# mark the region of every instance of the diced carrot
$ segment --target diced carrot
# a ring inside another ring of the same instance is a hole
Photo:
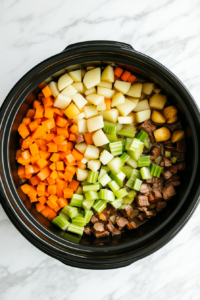
[[[111,99],[109,98],[104,98],[104,99],[106,106],[106,110],[111,110]]]
[[[26,165],[25,167],[25,171],[26,175],[30,174],[34,174],[34,169],[32,165]]]
[[[38,200],[40,203],[40,204],[44,205],[46,203],[47,199],[46,197],[42,196],[38,198]]]
[[[25,177],[25,167],[20,165],[18,167],[18,175],[21,179]]]
[[[48,151],[51,152],[58,152],[58,146],[53,142],[51,142],[47,144],[48,148]]]
[[[19,140],[20,146],[21,148],[22,146],[22,144],[24,140],[22,138]]]
[[[38,160],[40,159],[40,154],[36,154],[38,155],[31,156],[31,158],[30,159],[32,164],[34,165],[37,161]]]
[[[61,127],[65,127],[67,123],[67,122],[66,118],[59,116],[57,116],[55,123],[57,126]]]
[[[71,182],[73,178],[73,175],[71,173],[67,172],[64,173],[65,179],[65,181],[67,181]]]
[[[55,107],[53,108],[55,113],[60,116],[61,116],[65,113],[60,109]]]
[[[60,155],[57,153],[53,153],[51,157],[50,156],[50,161],[54,162],[58,162],[60,159]]]
[[[77,124],[73,124],[70,128],[70,131],[75,134],[76,133],[78,132],[78,128]]]
[[[36,177],[39,175],[34,176],[29,179],[31,184],[34,186],[38,185],[40,181],[38,177]]]
[[[74,162],[76,160],[72,154],[70,154],[66,156],[66,160],[70,163],[70,162]]]
[[[29,198],[31,203],[38,202],[38,198],[36,197],[30,196]]]
[[[26,125],[22,123],[21,123],[18,128],[18,131],[22,138],[24,139],[29,135],[29,131]]]
[[[24,118],[22,122],[23,124],[27,126],[27,125],[31,123],[31,119],[29,118]]]
[[[76,171],[76,167],[74,166],[67,166],[65,170],[67,172],[72,173],[70,174],[75,175]]]
[[[73,179],[68,186],[68,188],[73,190],[75,192],[78,187],[80,183],[79,181]]]
[[[43,214],[45,217],[49,217],[47,216],[50,215],[53,211],[49,206],[45,206],[45,210],[44,208],[41,212],[42,216]]]
[[[58,145],[58,151],[65,152],[67,151],[67,141],[65,141],[60,145]]]
[[[65,178],[64,173],[65,172],[60,171],[56,172],[58,173],[58,178],[60,179],[64,179]]]
[[[76,137],[75,134],[70,133],[69,136],[69,138],[67,138],[71,141],[75,141],[74,142],[76,141]]]
[[[82,163],[80,162],[82,161],[77,161],[77,165],[79,168],[83,170],[86,169],[86,165]]]
[[[53,163],[48,167],[53,171],[56,170],[56,165],[57,164]]]
[[[57,195],[59,198],[63,198],[64,194],[63,196],[63,189],[61,189],[57,187]]]
[[[25,178],[28,179],[30,179],[31,178],[33,174],[25,174]]]
[[[31,185],[25,184],[21,186],[21,188],[24,194],[27,194],[30,190],[30,186]]]
[[[41,170],[45,168],[48,164],[48,161],[46,159],[42,158],[40,158],[36,163],[36,164],[40,169]]]
[[[36,143],[34,143],[30,145],[29,148],[32,156],[37,155],[35,154],[39,154],[39,152],[38,147]]]
[[[60,197],[57,201],[58,204],[60,208],[64,207],[64,206],[68,205],[68,203],[67,199],[61,198]]]
[[[40,170],[40,168],[38,166],[34,165],[33,164],[34,174],[39,172]]]
[[[39,180],[43,181],[48,177],[49,177],[51,173],[51,169],[50,171],[49,167],[44,168],[41,172],[40,172],[35,176],[37,176]]]
[[[20,155],[20,156],[17,160],[18,163],[25,166],[25,165],[30,164],[31,160],[31,158],[25,159],[21,156],[23,155]]]
[[[48,215],[48,219],[52,220],[53,219],[57,216],[57,213],[54,211],[53,211],[49,214]],[[54,209],[59,208],[59,206],[58,206]]]
[[[47,143],[52,142],[54,138],[55,136],[56,138],[56,134],[54,133],[50,133],[46,135],[46,139]]]
[[[52,131],[52,130],[55,126],[55,120],[52,118],[44,121],[42,121],[42,125],[47,129]]]
[[[66,182],[65,181],[63,188],[63,189],[68,187],[68,184],[70,183]]]
[[[16,158],[15,156],[16,160],[20,157],[21,153],[22,155],[22,150],[20,149],[16,151]]]
[[[47,179],[48,184],[50,185],[54,185],[56,182],[57,181],[49,176]]]
[[[64,169],[64,165],[63,161],[60,161],[56,162],[56,169],[59,171],[63,171]]]
[[[67,155],[71,154],[71,151],[67,149],[67,151],[65,152],[63,151],[59,152],[60,157],[63,161],[65,159]]]
[[[46,208],[45,205],[39,202],[39,203],[36,204],[36,208],[38,212],[40,212]]]
[[[104,221],[108,221],[108,217],[107,214],[106,214],[103,212],[101,212],[98,217],[99,217],[100,220]]]
[[[57,186],[59,189],[63,189],[65,184],[65,181],[61,179],[60,180],[57,176],[56,181]]]
[[[41,102],[37,100],[36,99],[33,103],[33,108],[35,109],[42,104],[41,103]]]
[[[55,170],[51,173],[50,177],[55,180],[57,178],[58,174],[56,170]]]
[[[70,150],[74,149],[73,148],[73,143],[68,141],[67,144],[67,148]]]
[[[42,93],[43,93],[45,97],[48,97],[52,95],[51,91],[48,85],[47,85],[42,89]]]
[[[114,76],[114,81],[121,81],[121,78],[120,78],[116,76]]]
[[[92,138],[92,137],[94,133],[95,132],[90,132],[92,133],[85,133],[84,136],[85,142],[90,145],[94,144]]]
[[[62,160],[64,161],[66,165],[71,166],[76,166],[77,164],[77,162],[76,161],[72,162],[68,162],[66,158]]]
[[[72,152],[72,154],[75,160],[82,160],[84,156],[83,155],[82,153],[75,149],[73,149]]]
[[[123,69],[122,69],[118,67],[116,67],[114,71],[114,75],[117,75],[115,76],[120,77],[122,74],[123,73]]]
[[[53,140],[56,144],[57,145],[61,145],[64,141],[65,137],[61,135],[57,135],[59,136],[56,136]]]
[[[53,200],[51,201],[57,202],[58,198],[56,195],[52,195],[52,193],[48,198],[48,200]]]
[[[69,133],[67,129],[68,128],[62,128],[58,127],[57,130],[57,135],[62,135],[66,138],[70,137],[69,136]]]
[[[51,132],[56,133],[57,133],[57,129],[58,127],[54,125],[54,126],[55,127],[51,128]]]
[[[131,74],[128,78],[127,81],[128,82],[132,83],[130,84],[134,83],[137,78],[136,76],[135,78],[135,76]]]
[[[47,192],[52,195],[56,195],[56,185],[49,185],[47,188]]]
[[[35,131],[31,134],[31,138],[36,139],[41,137],[45,135],[46,131],[46,128],[43,126],[39,125]]]
[[[49,107],[46,107],[45,109],[44,116],[47,118],[53,118],[54,114],[54,112],[53,108]]]
[[[35,120],[33,121],[29,124],[29,127],[31,131],[35,131],[38,127],[39,126],[37,122]]]
[[[35,114],[35,109],[29,109],[27,112],[26,117],[29,118],[33,119]]]
[[[21,157],[25,159],[26,160],[30,158],[31,156],[31,155],[29,150],[25,150],[27,151],[23,151],[21,154]]]
[[[73,190],[68,188],[66,188],[63,190],[64,196],[64,198],[72,198],[73,196]]]
[[[43,97],[42,100],[43,104],[45,108],[52,107],[54,103],[54,101],[52,97],[50,96],[48,97]]]
[[[41,105],[37,107],[35,113],[34,119],[39,118],[43,118],[44,116],[44,107]]]
[[[57,216],[57,212],[61,209],[59,205],[54,209],[54,211],[56,214]]]
[[[46,159],[46,160],[50,158],[51,155],[52,154],[47,151],[40,150],[39,154],[40,152],[40,157]]]
[[[34,120],[36,121],[35,122],[39,125],[41,124],[42,118],[38,118]]]
[[[28,137],[24,140],[23,141],[21,147],[24,149],[30,148],[29,147],[33,142],[34,141],[30,136]]]
[[[44,196],[46,189],[45,185],[42,181],[38,183],[40,184],[37,185],[37,190],[38,196]]]
[[[126,82],[129,77],[131,74],[129,71],[125,70],[121,76],[121,79]]]
[[[42,151],[47,152],[48,149],[46,140],[42,139],[41,142],[41,143],[40,147],[39,147]]]

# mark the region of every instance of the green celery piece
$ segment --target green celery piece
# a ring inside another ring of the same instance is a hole
[[[69,231],[73,233],[75,233],[81,235],[83,234],[84,228],[84,227],[79,226],[72,224],[68,227],[67,231]]]
[[[104,174],[100,179],[99,182],[100,182],[102,186],[106,186],[111,180],[111,178],[106,174],[108,173]]]
[[[117,142],[110,143],[109,145],[111,154],[114,156],[118,156],[118,155],[122,154],[122,143],[121,141],[117,141]]]
[[[139,156],[138,163],[138,167],[141,167],[150,166],[150,156],[141,156],[140,158]]]
[[[130,178],[133,170],[133,168],[129,166],[126,165],[120,168],[120,170],[125,174],[127,178]]]
[[[108,174],[110,171],[110,169],[106,166],[102,166],[101,169],[106,171]]]
[[[137,178],[136,179],[133,185],[133,189],[137,191],[139,191],[142,183],[142,180],[141,180]]]
[[[130,198],[127,196],[125,196],[122,200],[122,205],[125,204],[129,204],[130,205],[134,200],[134,198]]]
[[[134,199],[137,194],[134,190],[132,190],[128,192],[127,197],[131,198],[129,199]]]
[[[114,201],[115,199],[114,193],[112,191],[105,189],[101,189],[98,194],[99,198],[100,199],[108,201]]]
[[[122,141],[121,139],[122,145],[122,150],[124,153],[125,149],[126,141],[124,138]]]
[[[135,135],[136,131],[136,127],[134,125],[130,124],[125,124],[121,129],[117,134],[123,136],[130,138],[133,138]]]
[[[56,217],[52,220],[53,225],[54,224],[63,230],[67,230],[68,226],[69,228],[70,222],[68,220],[61,215],[60,215]]]
[[[88,191],[98,191],[100,188],[100,184],[99,183],[95,183],[97,184],[87,185],[83,186],[83,191],[84,193]]]
[[[126,181],[126,186],[132,189],[135,181],[135,179],[129,178],[127,182]]]
[[[158,156],[158,158],[157,156],[155,160],[156,164],[160,164],[160,163],[162,160],[162,156]]]
[[[85,193],[86,200],[94,200],[99,199],[98,194],[96,191],[89,191]]]
[[[126,138],[125,141],[125,150],[129,150],[131,145],[133,141],[133,139],[131,138]]]
[[[82,207],[82,203],[84,198],[83,195],[75,194],[74,194],[70,202],[70,204],[71,206]]]
[[[61,210],[59,213],[59,217],[60,216],[64,217],[67,221],[70,221],[70,217],[63,212]]]
[[[171,158],[171,151],[167,151],[166,149],[165,154],[166,159],[167,158]]]
[[[107,165],[108,167],[111,171],[111,172],[115,173],[119,173],[120,172],[120,168],[124,165],[125,162],[118,157],[114,157]]]
[[[137,161],[142,153],[143,151],[144,145],[140,144],[137,149],[133,151],[134,150],[128,150],[127,152],[130,156],[132,158],[136,160]]]
[[[122,200],[123,199],[116,199],[116,200],[111,202],[110,204],[115,208],[118,209],[120,206],[121,208]]]
[[[142,142],[144,142],[146,138],[148,135],[149,134],[142,130],[137,134],[136,139],[138,139]]]
[[[125,162],[131,157],[125,152],[124,151],[120,157],[120,159],[121,159]]]
[[[104,126],[103,130],[105,133],[112,134],[116,134],[117,130],[117,125],[115,123],[107,122],[109,121],[104,121]]]
[[[131,174],[131,179],[134,179],[135,181],[136,178],[141,179],[142,178],[141,175],[140,171],[136,169],[133,169],[132,173]]]
[[[175,164],[177,160],[177,158],[176,157],[172,157],[171,161],[172,161],[173,164]]]
[[[94,214],[92,210],[88,209],[86,209],[85,212],[85,217],[86,225],[89,221],[90,223],[90,220],[93,215]]]
[[[161,177],[160,176],[162,170],[162,167],[161,167],[157,165],[152,163],[151,165],[150,174],[157,177]]]
[[[81,226],[85,226],[86,225],[86,221],[84,217],[80,217],[78,216],[72,219],[72,224],[74,225]]]
[[[110,173],[110,178],[115,181],[116,181],[116,183],[121,187],[119,188],[123,187],[123,182],[126,176],[122,171],[116,174],[112,173]]]
[[[123,124],[121,124],[117,123],[117,132],[115,133],[118,133],[121,129],[123,126]]]
[[[62,212],[68,215],[71,219],[77,216],[78,214],[79,213],[77,208],[69,205],[66,205],[62,210]]]
[[[87,185],[91,185],[92,184],[86,181],[82,181],[84,182],[81,182],[82,187],[83,186]]]
[[[102,145],[101,147],[106,150],[110,152],[109,144],[104,144],[106,145]]]
[[[150,139],[148,135],[144,141],[144,146],[146,149],[150,149]]]
[[[92,206],[94,204],[95,200],[84,200],[82,206],[83,206],[85,210],[89,210]]]
[[[147,179],[151,179],[152,177],[151,173],[150,172],[150,168],[146,167],[142,167],[140,170],[140,171],[142,178],[142,179],[146,180]]]
[[[126,162],[127,165],[133,168],[137,168],[138,167],[138,163],[135,159],[134,160],[131,156]],[[130,152],[133,152],[131,151],[127,151],[130,156]]]
[[[111,142],[117,142],[118,140],[116,134],[109,134],[107,133],[105,134],[109,141],[109,142],[113,143]],[[108,151],[110,151],[110,148],[108,147]],[[108,146],[108,144],[106,145]]]
[[[135,138],[134,138],[132,143],[129,149],[129,150],[134,151],[138,149],[139,147],[144,145],[144,143],[139,140]]]
[[[117,198],[123,198],[124,197],[129,193],[123,188],[115,192],[115,194]]]
[[[113,180],[109,182],[108,185],[110,188],[114,193],[120,189],[119,185]]]
[[[98,180],[99,181],[106,173],[107,175],[107,171],[101,168],[99,173]]]
[[[98,178],[99,172],[98,171],[96,172],[90,170],[88,174],[87,182],[92,183],[96,183]]]
[[[99,213],[100,213],[105,209],[107,205],[107,201],[103,200],[99,200],[95,201],[95,202],[92,207],[93,207],[93,209],[97,211]]]

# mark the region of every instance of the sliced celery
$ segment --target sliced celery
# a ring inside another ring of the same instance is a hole
[[[118,141],[117,136],[116,134],[107,134],[109,133],[105,134],[109,141],[109,142],[113,143],[111,142],[115,142]],[[109,152],[109,148],[108,146],[108,150]]]
[[[100,199],[110,201],[114,201],[115,199],[114,193],[112,191],[105,189],[101,189],[98,194],[99,198]]]
[[[126,138],[125,141],[125,150],[129,150],[131,145],[133,141],[134,140],[130,138]]]
[[[172,157],[171,161],[172,161],[173,164],[175,164],[177,160],[177,158],[176,157]]]
[[[142,142],[144,142],[146,138],[148,135],[149,134],[142,130],[137,134],[136,139],[138,139]]]
[[[122,160],[118,157],[114,157],[107,165],[108,167],[111,171],[111,172],[115,173],[119,173],[120,172],[120,168],[124,165],[124,161]]]
[[[100,178],[99,182],[100,182],[102,186],[106,186],[111,180],[111,178],[106,174],[105,174]]]
[[[131,157],[125,152],[124,151],[120,157],[120,159],[121,159],[125,162]]]
[[[92,207],[93,207],[93,209],[97,211],[99,213],[100,213],[106,208],[107,202],[108,201],[102,200],[99,200],[95,201],[95,202]]]
[[[111,205],[117,209],[120,207],[121,207],[122,201],[122,199],[116,199],[116,200],[111,202]]]
[[[160,176],[162,170],[162,167],[161,167],[157,165],[152,163],[151,166],[150,174],[157,177],[161,177]]]
[[[141,167],[150,166],[150,156],[141,156],[140,158],[139,156],[138,163],[138,167]]]
[[[85,212],[85,217],[86,225],[88,223],[93,215],[93,211],[89,209],[86,209]]]
[[[122,154],[122,142],[120,141],[116,141],[118,142],[114,142],[109,144],[110,150],[113,156],[117,156],[121,154]]]
[[[96,191],[89,191],[85,193],[86,200],[94,200],[99,199],[98,194]]]
[[[92,183],[96,183],[97,181],[97,180],[99,173],[98,171],[96,172],[90,170],[88,174],[87,182]]]
[[[106,166],[102,166],[101,169],[106,171],[108,174],[110,171],[110,169]]]
[[[91,208],[95,200],[84,200],[82,204],[82,206],[85,208],[83,209],[87,209],[86,210]]]
[[[106,121],[104,121],[104,129],[103,127],[104,132],[111,134],[116,134],[117,129],[117,125],[113,123]]]
[[[87,222],[86,221],[84,217],[80,217],[78,216],[72,219],[72,224],[74,225],[81,226],[85,226]]]
[[[125,126],[124,124],[120,131],[119,130],[117,134],[123,136],[130,138],[133,138],[134,137],[136,132],[136,128],[135,126],[130,124],[126,124]]]
[[[99,183],[95,183],[97,184],[87,185],[83,186],[83,192],[92,191],[98,191],[100,188],[100,184]]]
[[[136,179],[133,185],[133,189],[137,191],[139,191],[142,183],[142,180],[141,180],[137,178]]]
[[[109,144],[104,144],[106,145],[102,145],[101,147],[106,150],[109,151],[110,151]]]
[[[155,160],[156,164],[160,164],[160,163],[162,160],[162,156],[158,156],[158,158],[157,156]]]
[[[137,194],[134,190],[130,190],[132,191],[129,191],[127,197],[129,197],[131,200],[133,198],[134,199]]]
[[[60,215],[56,217],[52,220],[53,225],[54,224],[63,230],[67,230],[68,226],[69,228],[70,222],[68,220],[61,215]]]
[[[134,151],[138,149],[140,147],[144,145],[144,143],[139,140],[135,138],[134,138],[132,143],[129,149],[129,150]]]
[[[121,139],[122,145],[122,152],[126,151],[125,150],[126,140],[124,138],[122,141]]]
[[[166,159],[167,158],[171,158],[171,151],[167,151],[166,149],[165,154]]]
[[[82,203],[84,198],[83,195],[75,194],[74,194],[70,202],[70,204],[71,206],[82,207]]]
[[[127,196],[125,196],[122,200],[122,205],[125,204],[129,204],[129,205],[133,202],[134,198],[130,198]]]
[[[76,191],[76,194],[78,194],[82,195],[83,193],[83,188],[80,186],[79,186]]]
[[[68,228],[67,230],[74,233],[81,235],[83,234],[84,228],[85,227],[74,225],[75,224],[71,224]]]
[[[142,153],[143,151],[144,145],[139,145],[139,146],[136,150],[132,151],[133,150],[128,150],[127,152],[130,156],[132,158],[137,161]]]
[[[110,188],[114,193],[120,189],[119,185],[113,180],[109,182],[108,185]]]
[[[117,184],[121,187],[123,187],[123,182],[126,176],[124,173],[120,171],[120,172],[116,174],[112,173],[110,173],[110,176],[112,180],[116,181]]]
[[[105,170],[101,168],[99,173],[98,180],[98,181],[106,174],[107,174],[106,170]]]
[[[117,123],[117,132],[115,133],[118,133],[121,129],[123,126],[122,124]]]
[[[132,177],[130,178],[135,180],[136,178],[141,179],[142,178],[141,175],[140,171],[136,169],[133,169],[131,176]]]
[[[126,186],[132,189],[133,187],[133,185],[135,181],[135,179],[129,178],[127,182],[126,181]]]
[[[144,146],[146,149],[150,149],[150,139],[148,135],[144,141]]]
[[[83,186],[87,185],[91,185],[92,184],[86,181],[82,181],[84,182],[81,182],[82,187]]]
[[[117,198],[123,198],[124,197],[129,193],[123,188],[115,192],[115,194]]]
[[[134,159],[131,157],[130,157],[126,162],[126,164],[133,168],[137,168],[138,166],[138,162]],[[128,154],[131,156],[130,153],[130,152],[134,152],[132,151],[128,151]]]
[[[69,216],[71,219],[75,217],[79,214],[78,210],[79,209],[70,205],[66,205],[62,210],[62,212]]]
[[[62,211],[60,211],[59,214],[59,216],[63,216],[67,221],[70,221],[70,217],[67,215]]]
[[[151,179],[152,177],[151,173],[150,172],[150,168],[146,167],[142,167],[140,170],[140,171],[142,178],[142,179],[146,180],[147,179]]]
[[[129,166],[126,165],[120,168],[120,170],[125,174],[127,178],[130,178],[133,170],[133,168]]]

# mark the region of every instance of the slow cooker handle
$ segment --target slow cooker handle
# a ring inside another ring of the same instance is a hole
[[[75,50],[79,48],[91,46],[96,47],[101,47],[103,46],[112,47],[111,50],[113,50],[113,47],[117,47],[125,50],[134,51],[134,48],[130,45],[125,43],[112,41],[108,41],[94,40],[95,41],[78,42],[80,43],[71,44],[64,49],[63,52],[66,51]]]

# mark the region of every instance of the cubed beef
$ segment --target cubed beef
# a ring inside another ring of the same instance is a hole
[[[177,151],[180,152],[185,152],[186,150],[186,144],[185,140],[184,140],[177,142]]]
[[[84,136],[81,134],[77,132],[76,134],[75,132],[76,140],[77,145],[78,144],[84,141]]]
[[[166,180],[167,180],[172,177],[172,173],[168,170],[166,171],[162,171],[162,175],[165,181]]]
[[[148,197],[143,195],[138,195],[136,198],[136,203],[138,207],[150,206],[148,205],[150,205],[148,199]]]
[[[169,179],[172,180],[177,181],[181,178],[180,177],[179,175],[171,175],[173,176]]]
[[[130,222],[126,225],[126,229],[130,230],[138,228],[137,227],[137,225],[132,221]]]
[[[172,164],[171,160],[165,157],[163,157],[165,167],[169,167],[173,165]]]
[[[94,230],[93,232],[97,239],[98,238],[109,236],[109,232],[108,231],[98,232]]]
[[[147,210],[147,207],[138,207],[138,210],[144,212]]]
[[[145,213],[141,213],[143,214],[138,215],[138,219],[142,221],[144,221],[145,217]]]
[[[91,233],[91,229],[90,226],[85,226],[84,229],[84,233],[88,235],[92,234]]]
[[[140,193],[145,194],[147,194],[150,190],[147,184],[142,184],[140,188]]]
[[[157,189],[162,187],[162,183],[160,179],[159,181],[153,183],[152,187],[153,189]]]
[[[177,186],[180,185],[180,181],[176,180],[172,180],[171,177],[169,180],[165,181],[164,185],[166,186],[167,185]]]
[[[95,223],[93,226],[94,230],[99,232],[103,232],[104,230],[104,224],[100,223]]]
[[[177,170],[185,170],[185,162],[182,162],[176,165],[175,166]]]
[[[162,202],[157,202],[155,206],[156,211],[158,212],[162,211],[166,206],[168,204],[164,201]]]
[[[160,166],[163,167],[164,167],[164,161],[161,161]]]
[[[147,179],[146,182],[148,184],[152,184],[154,181],[153,177],[152,179]]]
[[[137,128],[140,130],[142,130],[148,133],[149,135],[150,140],[151,142],[155,142],[155,139],[153,135],[153,131],[156,130],[156,126],[154,125],[150,119],[149,119],[145,121]]]
[[[147,195],[148,197],[148,201],[150,202],[154,202],[155,199],[153,193],[151,192]]]
[[[124,209],[120,210],[124,216],[125,217],[131,217],[132,214],[134,210],[132,206],[130,205],[128,206]]]
[[[169,200],[172,196],[176,195],[176,193],[174,187],[171,185],[167,185],[169,186],[165,186],[162,190],[163,197],[165,200]]]
[[[120,235],[121,233],[121,231],[115,227],[114,228],[112,232],[112,235],[115,236],[116,235]]]
[[[117,217],[116,220],[116,224],[120,227],[118,228],[123,228],[128,222],[126,218],[122,217]]]
[[[161,191],[159,189],[155,189],[152,191],[154,196],[155,200],[159,200],[163,198],[162,195]]]
[[[110,219],[106,225],[105,224],[105,229],[111,232],[113,232],[114,228],[115,228],[112,223]]]
[[[92,221],[90,222],[94,224],[100,221],[99,220],[99,219],[93,215],[94,216],[92,216],[90,221]]]
[[[153,159],[156,159],[159,155],[160,157],[161,152],[161,148],[157,147],[154,147],[151,151],[153,155]]]
[[[144,212],[146,218],[150,218],[154,216],[154,213],[152,211],[148,211],[148,210]]]
[[[174,166],[173,166],[169,168],[169,170],[172,174],[176,174],[177,172],[177,168]]]

